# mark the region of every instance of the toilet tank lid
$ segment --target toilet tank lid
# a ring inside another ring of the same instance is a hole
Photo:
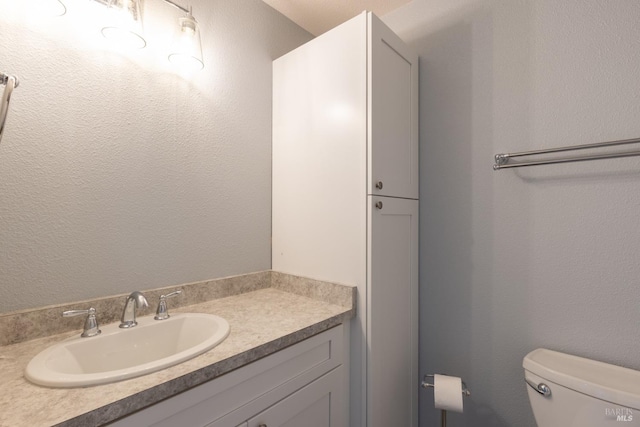
[[[526,355],[523,361],[524,369],[547,380],[584,394],[629,408],[640,410],[640,372],[635,370],[605,363],[546,349],[539,348]]]

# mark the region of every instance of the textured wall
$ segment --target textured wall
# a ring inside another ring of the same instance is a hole
[[[449,414],[450,426],[535,426],[525,391],[521,362],[525,353],[543,346],[640,370],[640,298],[637,293],[640,274],[640,161],[635,158],[492,172],[494,153],[640,137],[640,38],[638,34],[640,3],[634,0],[535,0],[527,1],[417,0],[383,19],[419,52],[421,59],[421,372],[441,372],[464,377],[474,394],[466,402],[465,415]],[[422,392],[421,426],[438,425],[431,390]]]
[[[163,31],[171,27],[176,12],[159,0],[146,0],[148,48],[138,52],[114,52],[96,32],[99,25],[84,2],[69,1],[69,13],[62,18],[40,19],[32,0],[21,2],[0,0],[0,70],[20,76],[21,84],[14,92],[5,135],[0,147],[0,312],[268,269],[270,264],[271,61],[310,39],[310,35],[259,0],[191,1],[201,29],[206,69],[189,78],[178,76],[165,64]],[[25,15],[23,5],[32,13]]]

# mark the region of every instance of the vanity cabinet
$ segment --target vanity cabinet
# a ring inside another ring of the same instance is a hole
[[[358,285],[357,316],[351,327],[350,427],[416,427],[418,419],[418,137],[418,57],[381,21],[372,13],[363,13],[274,61],[273,70],[272,259],[272,269],[281,272],[325,281]]]
[[[187,391],[137,412],[111,424],[111,426],[197,427],[275,427],[279,426],[348,427],[345,393],[348,384],[345,376],[348,369],[344,365],[347,337],[344,333],[344,325],[333,328]]]

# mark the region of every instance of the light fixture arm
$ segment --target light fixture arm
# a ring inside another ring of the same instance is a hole
[[[187,8],[176,3],[170,0],[161,0],[164,2],[184,12],[184,13],[191,14],[191,7]],[[108,0],[93,0],[95,1],[102,4],[106,5],[108,4]]]
[[[163,1],[168,4],[169,4],[178,9],[190,15],[192,15],[191,7],[188,8],[188,9],[170,0],[161,0]]]

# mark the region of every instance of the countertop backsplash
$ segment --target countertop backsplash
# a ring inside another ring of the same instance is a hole
[[[337,305],[343,305],[345,300],[355,305],[354,288],[290,275],[269,270],[260,272],[146,290],[134,289],[142,291],[149,303],[149,307],[136,310],[139,317],[155,313],[160,295],[167,294],[179,289],[183,290],[181,295],[169,300],[169,310],[235,295],[272,287],[287,292]],[[75,330],[81,330],[84,321],[82,316],[67,318],[62,317],[62,312],[67,310],[95,308],[99,324],[107,324],[119,321],[127,294],[112,296],[43,307],[0,314],[0,347]]]

